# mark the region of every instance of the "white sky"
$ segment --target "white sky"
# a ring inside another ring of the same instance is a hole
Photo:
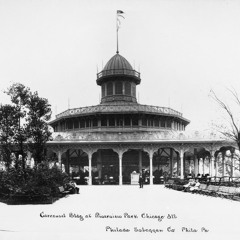
[[[170,107],[178,111],[183,112],[183,116],[191,121],[188,129],[204,130],[209,128],[213,122],[219,121],[220,114],[216,105],[209,96],[210,89],[214,89],[220,98],[227,98],[226,87],[234,87],[237,91],[240,86],[240,1],[214,0],[203,1],[171,0],[133,0],[129,1],[95,0],[0,0],[0,102],[7,103],[8,97],[1,92],[8,87],[11,82],[20,82],[30,87],[32,91],[38,91],[40,96],[48,98],[54,115],[68,109],[68,98],[72,108],[99,104],[100,87],[96,85],[96,79],[97,65],[100,72],[104,64],[116,53],[116,9],[122,10],[126,13],[119,32],[120,52],[132,65],[138,71],[140,66],[142,82],[137,89],[141,104]]]

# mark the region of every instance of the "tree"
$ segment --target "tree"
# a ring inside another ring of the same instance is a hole
[[[5,160],[7,168],[10,166],[11,162],[11,155],[13,148],[15,142],[14,137],[16,133],[16,129],[18,128],[18,109],[14,106],[13,106],[6,104],[8,105],[1,105],[0,108],[0,139],[2,158]]]
[[[51,107],[47,99],[39,97],[38,92],[31,92],[29,88],[20,83],[13,83],[5,93],[9,95],[12,103],[11,107],[15,110],[15,114],[12,116],[14,121],[13,130],[14,133],[12,137],[14,144],[17,148],[23,159],[22,163],[24,169],[25,165],[25,159],[28,149],[32,152],[34,159],[36,163],[42,162],[45,158],[44,152],[46,148],[46,142],[51,139],[51,133],[48,126],[47,121],[50,120],[51,114]],[[2,129],[1,136],[2,138],[6,133],[6,129]]]
[[[16,120],[18,120],[18,125],[15,129],[15,133],[13,137],[14,138],[14,142],[18,149],[19,153],[22,157],[23,161],[22,162],[22,167],[25,168],[25,164],[24,160],[26,155],[27,147],[26,143],[27,139],[27,134],[26,125],[24,120],[26,116],[27,112],[26,108],[26,104],[29,97],[30,89],[19,83],[13,83],[5,93],[9,95],[11,99],[12,105],[16,108],[17,112]]]
[[[231,107],[223,100],[222,100],[217,96],[213,90],[211,90],[212,96],[211,94],[212,97],[216,102],[220,108],[225,114],[227,118],[226,117],[226,122],[217,127],[217,130],[224,136],[228,139],[232,140],[237,144],[239,151],[240,149],[240,122],[239,124],[240,116],[240,99],[235,89],[232,90],[228,89],[228,90],[233,98],[234,103],[236,104],[238,114],[236,115],[233,110],[233,106]]]
[[[240,99],[235,89],[228,89],[229,93],[233,100],[231,106],[224,100],[220,99],[212,89],[211,92],[211,96],[218,105],[223,112],[225,116],[225,122],[219,125],[216,125],[217,131],[220,133],[227,139],[234,141],[239,151],[240,149]],[[223,148],[219,151],[221,154],[222,158],[221,163],[224,159],[226,167],[230,168],[230,170],[226,170],[231,172],[235,170],[239,170],[240,168],[239,167],[240,159],[239,155],[232,146],[228,146],[230,147]],[[230,156],[226,159],[225,159],[227,151],[229,152]]]
[[[51,116],[51,109],[47,99],[39,97],[37,92],[32,93],[30,92],[28,100],[26,104],[28,111],[27,117],[26,117],[28,138],[29,148],[37,162],[41,162],[46,159],[45,158],[44,152],[46,144],[46,142],[50,140],[51,136],[51,133],[48,126],[47,121],[50,120]]]

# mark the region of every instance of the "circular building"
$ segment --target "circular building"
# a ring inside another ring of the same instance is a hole
[[[141,82],[140,73],[136,71],[126,59],[117,52],[107,63],[101,72],[97,73],[96,83],[101,87],[101,103],[98,105],[69,109],[57,115],[55,120],[51,121],[50,124],[54,130],[53,137],[53,141],[48,143],[48,148],[55,152],[60,165],[74,178],[79,180],[79,184],[87,180],[89,184],[129,184],[137,182],[138,173],[144,172],[145,177],[145,181],[151,184],[156,183],[161,183],[164,176],[178,176],[182,178],[187,174],[198,174],[200,165],[199,158],[196,162],[196,154],[197,150],[203,148],[212,151],[213,139],[201,139],[196,140],[198,136],[189,138],[184,132],[186,127],[191,121],[183,117],[182,113],[167,107],[144,105],[138,103],[136,96],[136,88]],[[222,141],[218,140],[214,142],[214,147],[221,147]],[[209,171],[212,163],[209,162],[208,167]]]

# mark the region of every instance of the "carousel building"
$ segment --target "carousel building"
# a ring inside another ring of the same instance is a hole
[[[149,184],[156,184],[161,182],[162,175],[172,177],[177,176],[183,179],[187,175],[207,174],[211,176],[217,176],[234,175],[234,167],[228,168],[226,164],[227,155],[234,145],[212,134],[205,136],[198,132],[191,134],[184,130],[191,121],[183,117],[183,114],[171,108],[138,104],[136,96],[136,88],[141,82],[140,73],[133,69],[130,63],[122,56],[118,52],[109,60],[101,72],[97,73],[96,83],[101,89],[101,103],[97,105],[70,109],[58,114],[50,124],[54,131],[52,141],[48,142],[48,149],[54,152],[59,164],[68,173],[77,179],[88,179],[88,185],[109,183],[122,185],[133,183],[136,179],[135,174],[145,171]]]

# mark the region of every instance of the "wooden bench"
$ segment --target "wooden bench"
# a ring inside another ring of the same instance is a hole
[[[180,179],[175,179],[173,184],[172,185],[172,189],[179,191],[185,190],[184,189],[184,185],[187,183],[186,180]]]
[[[217,194],[219,196],[223,198],[223,197],[227,198],[232,197],[233,193],[229,192],[230,188],[231,188],[233,187],[221,186],[220,186],[218,191]]]
[[[204,190],[206,194],[206,195],[211,196],[216,196],[219,189],[219,186],[215,185],[208,185],[206,189]]]
[[[232,199],[235,200],[240,201],[240,187],[235,187],[235,192]]]
[[[207,184],[201,183],[198,190],[196,192],[203,194],[204,194],[208,193],[205,191],[207,188]]]
[[[174,184],[174,180],[173,179],[169,179],[165,184],[164,186],[168,188],[172,188],[173,184]]]
[[[59,193],[60,195],[65,196],[71,192],[67,190],[65,190],[63,186],[59,186],[61,187],[58,187]]]

